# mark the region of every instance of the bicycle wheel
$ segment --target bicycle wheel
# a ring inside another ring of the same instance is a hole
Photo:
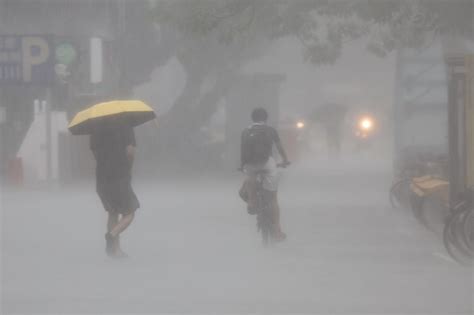
[[[271,246],[273,243],[273,227],[272,222],[271,209],[270,204],[266,197],[265,202],[266,200],[265,206],[262,210],[262,224],[261,228],[262,240],[264,246],[267,247]]]
[[[412,212],[413,215],[417,221],[417,222],[426,227],[427,225],[422,214],[424,202],[425,202],[425,198],[419,196],[412,192],[409,197],[410,205]]]
[[[271,218],[269,215],[269,206],[267,193],[263,187],[262,182],[258,180],[257,192],[256,190],[257,198],[257,230],[261,233],[263,246],[267,247],[271,242],[271,232],[270,228],[271,228],[270,222]]]
[[[465,212],[459,211],[453,213],[449,216],[444,228],[443,235],[443,242],[446,249],[448,253],[454,260],[463,265],[469,264],[470,258],[472,258],[469,252],[460,241],[461,236],[460,231],[460,227],[462,220],[460,221],[461,215]]]
[[[389,194],[389,198],[392,208],[398,208],[401,204],[402,193],[403,185],[407,183],[410,179],[401,179],[393,184],[390,190]]]
[[[271,242],[271,236],[270,232],[267,227],[263,227],[261,230],[262,238],[262,242],[264,247],[266,247],[270,246]]]
[[[462,240],[466,248],[470,253],[471,257],[474,257],[474,212],[472,208],[466,211],[462,220],[461,227],[462,225],[461,237],[462,235]]]
[[[455,223],[453,226],[454,231],[453,232],[454,239],[452,240],[457,249],[462,253],[462,255],[466,257],[471,259],[473,256],[471,251],[467,242],[465,242],[464,231],[464,225],[465,219],[468,215],[469,213],[467,208],[462,211],[458,213],[457,212]]]
[[[438,235],[442,235],[444,227],[444,223],[445,219],[449,214],[449,209],[443,202],[438,195],[432,194],[425,197],[423,202],[419,210],[418,215],[418,221],[428,230]]]

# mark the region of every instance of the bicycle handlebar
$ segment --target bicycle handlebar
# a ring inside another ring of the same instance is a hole
[[[287,161],[286,162],[278,163],[277,166],[279,168],[284,168],[288,167],[291,163],[292,162]]]
[[[287,161],[285,162],[277,163],[276,166],[278,168],[285,168],[289,166],[290,164],[291,166],[291,162]],[[240,167],[236,169],[238,170],[237,171],[244,173],[245,173],[245,169],[244,167]]]

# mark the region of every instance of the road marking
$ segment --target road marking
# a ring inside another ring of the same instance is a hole
[[[455,261],[450,257],[442,253],[438,252],[432,252],[433,256],[440,258],[444,260],[453,264],[458,265],[456,261]]]

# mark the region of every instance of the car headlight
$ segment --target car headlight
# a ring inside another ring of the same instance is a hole
[[[368,117],[363,117],[359,122],[359,128],[365,131],[370,131],[373,129],[374,125],[374,123],[372,119]]]
[[[296,123],[296,127],[299,129],[303,129],[305,127],[305,123],[303,121],[299,121]]]

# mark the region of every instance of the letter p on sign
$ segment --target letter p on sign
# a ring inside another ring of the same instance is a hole
[[[50,53],[48,43],[43,38],[37,37],[22,37],[22,46],[23,68],[23,80],[26,82],[30,82],[32,78],[32,67],[43,63],[47,61]]]

